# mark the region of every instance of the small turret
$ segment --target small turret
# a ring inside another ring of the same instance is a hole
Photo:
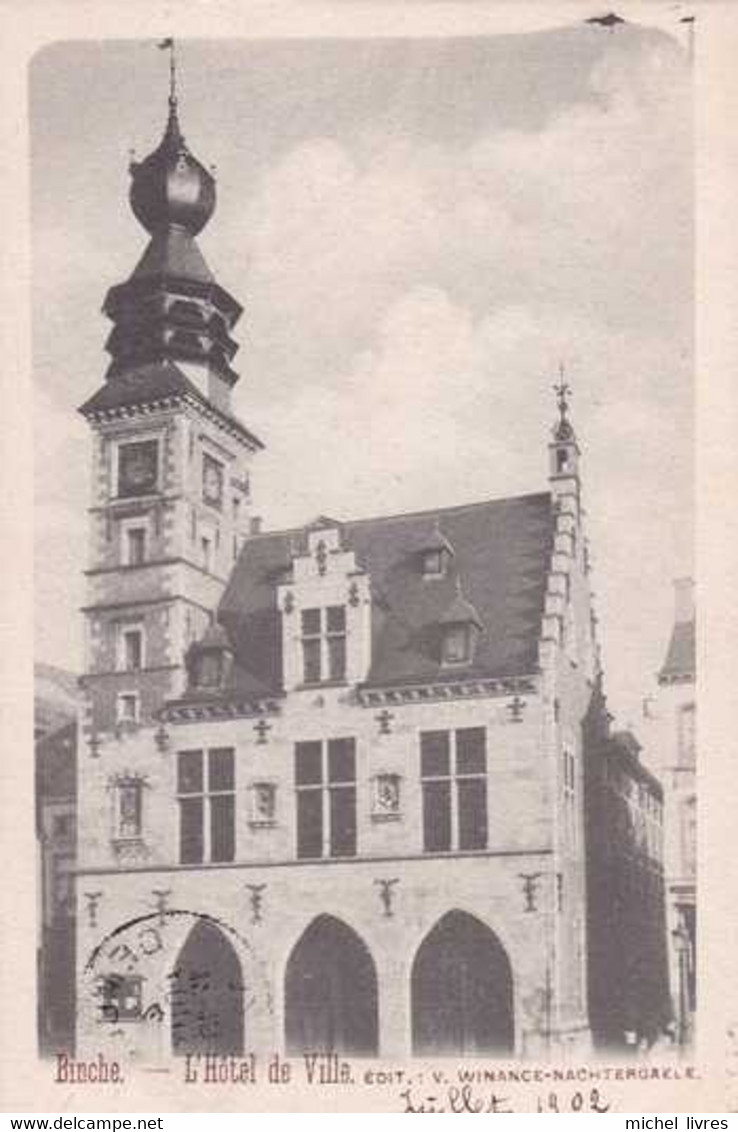
[[[553,387],[556,393],[559,416],[553,427],[552,434],[553,440],[549,443],[550,465],[549,477],[553,499],[561,502],[566,497],[574,499],[577,517],[579,511],[580,491],[579,468],[580,451],[573,426],[569,418],[569,397],[572,391],[565,380],[563,366],[561,366],[559,382]]]

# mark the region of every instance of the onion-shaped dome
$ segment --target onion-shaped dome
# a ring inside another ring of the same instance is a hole
[[[166,129],[160,145],[140,163],[132,162],[130,168],[132,179],[130,191],[130,203],[135,216],[149,233],[154,234],[173,226],[185,229],[193,236],[202,230],[214,212],[216,201],[215,178],[189,151],[179,126],[176,98],[170,98],[170,110]]]

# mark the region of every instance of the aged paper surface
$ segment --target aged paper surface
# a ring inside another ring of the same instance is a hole
[[[716,4],[425,4],[365,4],[3,5],[2,98],[5,166],[3,264],[3,795],[2,1108],[26,1111],[721,1111],[738,1109],[738,996],[735,989],[735,782],[730,733],[735,455],[735,8]]]

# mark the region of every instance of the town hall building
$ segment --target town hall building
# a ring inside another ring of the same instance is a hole
[[[633,851],[655,879],[645,917],[664,918],[660,852],[660,787],[608,731],[581,505],[580,451],[562,379],[551,438],[540,449],[548,480],[531,494],[352,521],[322,515],[298,530],[262,531],[253,517],[251,476],[263,444],[231,409],[239,303],[217,283],[195,240],[215,210],[215,181],[184,143],[173,91],[165,134],[156,151],[131,168],[131,208],[151,239],[130,278],[107,293],[109,367],[103,384],[80,408],[91,430],[93,458],[86,664],[77,781],[77,1051],[152,1062],[185,1053],[334,1051],[394,1058],[423,1055],[557,1057],[589,1050],[599,1038],[588,1009],[594,971],[600,1017],[622,996],[632,962],[610,976],[591,949],[593,892],[600,882],[589,864],[584,785],[587,766],[612,761],[626,783],[635,775],[650,837]],[[629,1026],[658,1025],[669,992],[658,947],[650,947],[646,997]],[[626,820],[616,834],[630,844],[634,833]],[[637,934],[622,943],[640,956]]]

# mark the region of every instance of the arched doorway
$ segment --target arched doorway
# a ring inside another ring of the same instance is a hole
[[[285,1039],[288,1053],[319,1052],[335,1052],[356,1055],[376,1055],[378,1051],[378,999],[376,970],[370,952],[359,936],[343,922],[328,915],[321,915],[309,925],[291,953],[285,974]]]
[[[244,1045],[244,997],[241,964],[232,945],[224,933],[210,920],[202,918],[193,927],[182,948],[170,977],[172,1051],[179,1055],[202,1053],[222,1055],[242,1054]]]
[[[514,1049],[514,1013],[512,972],[506,952],[492,931],[471,915],[454,910],[445,915],[427,935],[416,954],[411,977],[411,1005],[413,1054],[426,1056],[446,1054],[471,1056],[493,1052],[508,1052]]]

